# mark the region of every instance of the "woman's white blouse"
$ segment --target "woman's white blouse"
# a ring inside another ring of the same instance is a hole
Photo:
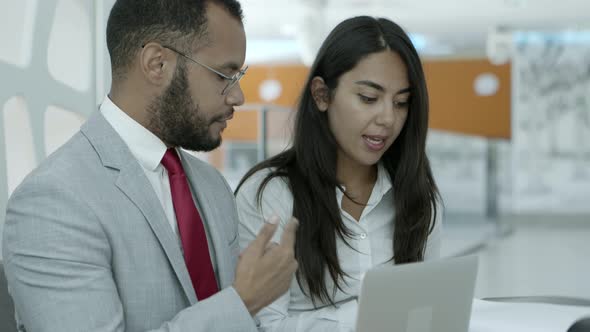
[[[349,277],[344,279],[347,283],[340,283],[344,291],[337,290],[334,297],[337,307],[318,304],[320,309],[314,309],[312,302],[302,291],[294,277],[288,291],[269,306],[261,310],[256,317],[261,331],[353,331],[356,318],[357,304],[356,298],[359,292],[363,276],[370,268],[389,262],[393,256],[392,238],[394,229],[393,225],[394,211],[390,178],[385,169],[379,165],[377,179],[368,202],[358,222],[344,210],[340,209],[343,222],[354,234],[353,238],[347,240],[350,247],[337,236],[337,250],[341,268]],[[275,214],[282,220],[272,240],[278,243],[284,227],[292,215],[293,198],[289,188],[284,179],[277,177],[272,179],[266,186],[262,196],[261,205],[257,204],[256,197],[259,186],[269,172],[268,168],[258,172],[248,179],[239,190],[236,198],[240,222],[239,235],[241,248],[244,249],[256,236],[266,220]],[[439,205],[437,211],[437,219],[433,230],[428,239],[425,254],[425,260],[438,258],[440,254],[442,224],[442,210]],[[343,194],[338,188],[335,193],[339,206],[341,206]],[[328,276],[327,283],[329,292],[333,289],[333,283]]]

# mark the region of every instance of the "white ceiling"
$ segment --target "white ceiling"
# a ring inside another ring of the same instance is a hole
[[[486,54],[486,40],[490,31],[499,28],[511,30],[565,30],[590,29],[590,0],[241,0],[244,10],[246,31],[249,41],[256,48],[256,40],[280,39],[296,41],[299,48],[308,53],[312,52],[335,25],[344,19],[358,15],[368,15],[386,17],[396,22],[425,43],[422,53],[427,56],[482,56]],[[284,55],[288,57],[290,51],[284,50]],[[276,50],[268,54],[281,53]],[[276,48],[290,48],[284,45]]]

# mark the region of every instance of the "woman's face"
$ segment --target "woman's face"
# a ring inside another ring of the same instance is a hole
[[[397,53],[388,50],[382,52],[370,54],[359,62],[356,67],[342,75],[331,99],[326,103],[315,101],[321,111],[327,111],[329,125],[338,145],[338,163],[351,163],[361,166],[368,166],[375,165],[399,135],[406,121],[408,110],[410,94],[410,86],[408,81],[406,65]],[[324,83],[320,78],[319,83],[313,82],[312,90]]]

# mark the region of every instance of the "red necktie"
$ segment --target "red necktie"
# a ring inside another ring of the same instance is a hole
[[[168,149],[165,154],[161,162],[168,172],[172,199],[183,249],[185,261],[197,298],[201,301],[216,293],[218,288],[210,257],[204,225],[200,215],[195,206],[183,168],[178,155],[175,149]]]

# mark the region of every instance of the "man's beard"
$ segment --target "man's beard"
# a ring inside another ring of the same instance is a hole
[[[208,119],[201,114],[199,110],[198,103],[194,102],[190,95],[187,75],[186,64],[182,62],[178,62],[175,74],[169,87],[165,90],[163,94],[154,100],[149,107],[151,118],[149,124],[149,129],[165,143],[170,146],[179,147],[193,151],[210,151],[218,147],[221,143],[221,137],[217,138],[210,137],[209,128],[214,122],[223,121],[224,115],[218,116],[212,119]]]

